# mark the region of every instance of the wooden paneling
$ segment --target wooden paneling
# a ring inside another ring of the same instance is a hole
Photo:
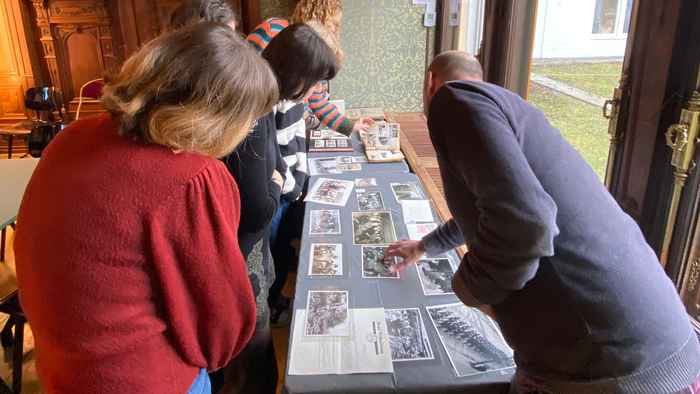
[[[30,54],[30,46],[26,37],[31,37],[31,29],[26,26],[23,5],[20,0],[0,0],[0,124],[13,124],[26,118],[23,100],[25,90],[35,84],[33,64]]]

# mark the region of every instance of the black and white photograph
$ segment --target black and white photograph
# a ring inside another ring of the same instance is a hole
[[[387,245],[397,240],[393,220],[389,211],[378,211],[374,212],[352,212],[353,234],[353,243],[359,245]]]
[[[400,279],[399,271],[392,272],[391,267],[396,261],[385,261],[385,253],[388,247],[384,246],[362,246],[362,256],[363,278],[394,279]]]
[[[351,156],[338,156],[340,157],[336,157],[336,159],[338,163],[351,164],[353,163],[353,157]]]
[[[367,158],[363,156],[352,156],[352,159],[354,163],[367,163]]]
[[[338,162],[333,158],[310,158],[308,160],[309,174],[313,176],[320,175],[339,174],[343,172],[338,168]]]
[[[371,187],[375,187],[377,186],[377,182],[376,178],[358,178],[356,179],[355,180],[355,186],[358,188]]]
[[[348,291],[335,290],[331,291],[312,291],[308,292],[306,315],[305,335],[310,336],[348,336],[350,330],[349,315],[348,311],[349,295]]]
[[[310,189],[306,198],[305,201],[338,206],[345,206],[354,186],[354,181],[336,179],[322,178],[318,178]]]
[[[406,308],[404,309],[385,309],[385,320],[387,325],[389,336],[389,340],[392,356],[392,361],[413,361],[434,359],[434,356],[421,314],[419,308]]]
[[[429,296],[436,295],[453,294],[452,284],[452,280],[455,270],[449,258],[433,258],[429,259],[422,259],[415,265],[424,295]]]
[[[362,168],[361,164],[355,163],[338,163],[337,165],[337,169],[342,172],[362,171]]]
[[[391,183],[390,185],[393,193],[397,201],[420,199],[424,198],[421,192],[416,183],[412,182],[407,183]]]
[[[366,192],[361,192],[357,191],[356,195],[358,206],[358,211],[378,211],[384,209],[384,204],[381,192],[377,191]]]
[[[312,210],[310,213],[310,235],[341,235],[340,214],[339,210]]]
[[[442,305],[426,306],[428,314],[448,355],[455,372],[458,377],[468,376],[514,368],[513,352],[503,338],[495,323],[487,316],[477,309],[468,307],[461,303]]]
[[[373,162],[395,162],[400,161],[404,159],[404,155],[400,151],[378,150],[367,150],[366,154],[368,161]]]
[[[311,276],[342,276],[343,272],[342,255],[342,244],[311,244],[309,268],[308,274]]]

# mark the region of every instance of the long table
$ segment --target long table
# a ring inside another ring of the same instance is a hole
[[[506,392],[513,370],[498,371],[467,377],[456,377],[447,354],[426,312],[425,306],[459,302],[455,295],[424,296],[419,281],[415,267],[410,267],[401,272],[401,279],[368,279],[362,277],[362,267],[361,246],[352,244],[352,212],[358,211],[355,189],[344,208],[310,202],[306,204],[303,232],[293,308],[295,312],[306,308],[307,295],[310,290],[347,290],[349,294],[349,308],[383,307],[387,309],[400,308],[420,308],[435,358],[430,360],[394,362],[394,374],[314,375],[291,375],[286,373],[284,391],[289,394],[313,393],[317,394],[390,393],[498,393]],[[386,211],[390,211],[398,239],[409,239],[400,206],[390,188],[390,183],[417,183],[427,200],[428,197],[417,176],[406,171],[381,171],[373,164],[363,164],[363,171],[336,175],[322,175],[318,177],[349,180],[367,177],[377,178],[377,187],[363,188],[369,191],[379,191],[382,195]],[[310,248],[312,243],[342,243],[343,277],[312,277],[308,275],[310,259]],[[309,236],[310,212],[319,209],[336,209],[340,211],[341,235],[329,236]],[[448,256],[455,264],[459,264],[459,256],[451,251]],[[324,152],[323,157],[351,155],[347,153],[329,154]],[[436,223],[440,222],[435,206],[431,204]],[[361,147],[355,143],[355,155],[362,155]],[[289,348],[293,349],[295,337],[291,334]],[[313,185],[317,177],[310,177],[309,186]],[[321,157],[317,154],[311,153],[308,158]]]

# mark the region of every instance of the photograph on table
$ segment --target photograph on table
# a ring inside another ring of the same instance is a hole
[[[341,235],[340,214],[339,210],[312,210],[310,213],[310,226],[309,235]]]
[[[340,156],[335,158],[340,165],[341,163],[348,164],[352,164],[353,162],[353,157],[351,156]]]
[[[311,176],[324,175],[335,174],[339,174],[343,172],[338,168],[338,163],[335,158],[330,158],[309,158],[308,161],[309,173]]]
[[[477,309],[468,307],[461,303],[443,305],[425,306],[428,314],[447,353],[456,375],[460,377],[475,375],[514,368],[513,352],[505,341],[495,323],[487,316]]]
[[[450,294],[454,294],[452,287],[452,281],[455,270],[449,258],[432,258],[430,259],[422,259],[415,265],[423,292],[426,296]]]
[[[313,290],[308,292],[305,333],[306,336],[348,336],[350,331],[349,312],[348,314],[349,295],[348,291],[335,290],[329,291],[315,291]]]
[[[362,167],[361,164],[353,163],[338,163],[337,165],[337,169],[342,172],[362,171]]]
[[[397,201],[409,200],[418,199],[424,199],[423,195],[418,185],[414,182],[408,182],[406,183],[391,183],[390,186],[395,197]]]
[[[407,223],[406,226],[408,234],[410,240],[414,240],[419,241],[424,237],[437,228],[437,223]]]
[[[397,240],[393,221],[389,211],[378,211],[374,212],[352,212],[353,236],[353,243],[359,245],[387,245]]]
[[[400,151],[376,150],[366,150],[366,156],[369,162],[380,163],[395,162],[399,162],[404,159],[404,155]]]
[[[357,192],[356,195],[358,206],[359,211],[378,211],[384,209],[384,204],[382,196],[379,191],[373,191],[369,192]]]
[[[353,156],[352,159],[354,163],[367,163],[367,158],[363,156]]]
[[[311,130],[310,135],[310,140],[327,139],[336,139],[345,140],[350,138],[343,134],[333,130],[329,129],[320,129],[318,130]]]
[[[310,189],[306,198],[305,201],[338,206],[345,206],[354,186],[354,181],[324,178],[318,178]]]
[[[419,308],[407,308],[403,309],[385,309],[385,319],[389,335],[389,340],[391,351],[392,361],[413,361],[434,359],[434,356],[421,314]]]
[[[310,258],[308,275],[313,276],[343,276],[342,251],[342,244],[311,244],[310,249]]]
[[[392,279],[400,279],[399,271],[392,272],[390,268],[396,262],[395,257],[389,261],[385,261],[385,254],[388,247],[386,246],[362,246],[362,274],[363,278]]]
[[[359,188],[366,187],[373,187],[377,186],[377,183],[376,178],[358,178],[353,182],[355,182],[355,186]]]

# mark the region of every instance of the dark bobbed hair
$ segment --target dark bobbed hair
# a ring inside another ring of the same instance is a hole
[[[172,12],[170,20],[170,28],[175,29],[183,27],[193,23],[204,22],[216,22],[226,24],[237,20],[237,15],[228,0],[183,0],[181,4]]]
[[[301,99],[307,91],[320,81],[333,79],[337,74],[339,67],[335,53],[323,39],[309,26],[305,24],[292,24],[274,37],[262,53],[262,57],[267,60],[277,78],[280,99],[295,100]]]

